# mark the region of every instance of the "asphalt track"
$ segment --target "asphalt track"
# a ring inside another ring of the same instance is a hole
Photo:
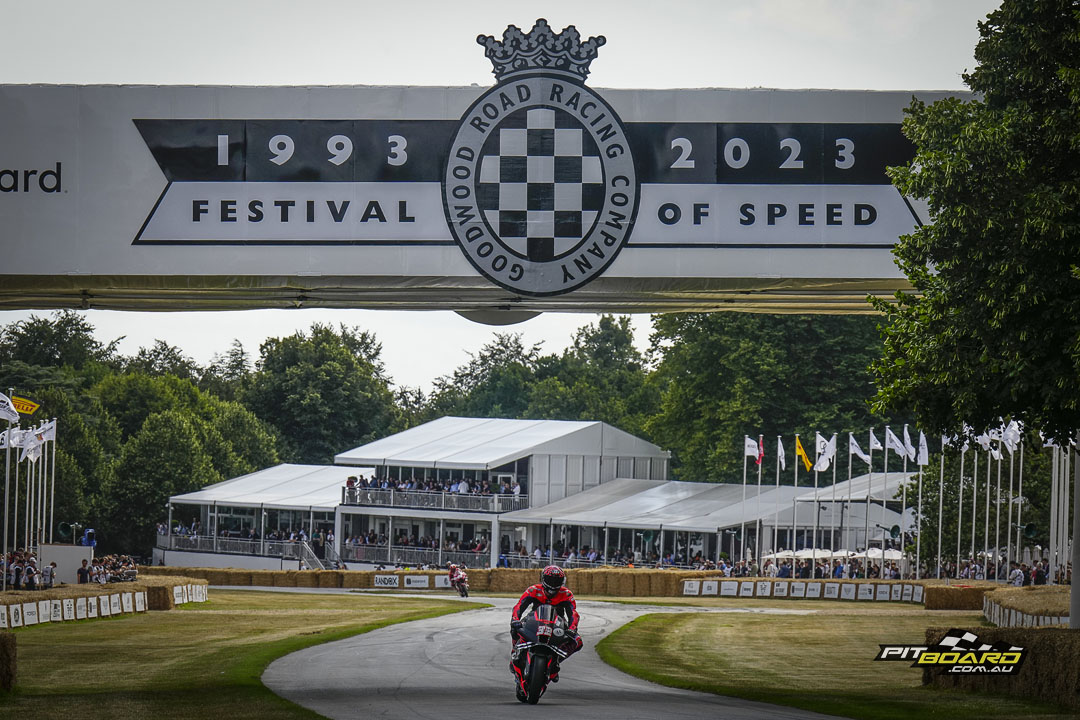
[[[293,653],[272,663],[261,678],[265,685],[279,695],[329,718],[371,718],[451,720],[490,720],[507,717],[556,717],[560,720],[605,720],[719,718],[726,720],[805,719],[829,717],[785,707],[664,687],[631,677],[605,664],[595,652],[595,644],[605,635],[643,613],[681,611],[677,608],[581,601],[578,606],[583,618],[580,629],[586,647],[565,663],[559,683],[551,685],[536,707],[522,704],[515,699],[512,676],[508,668],[509,639],[508,620],[513,601],[503,598],[472,598],[495,607],[395,625]],[[733,611],[793,614],[801,611],[753,608]]]

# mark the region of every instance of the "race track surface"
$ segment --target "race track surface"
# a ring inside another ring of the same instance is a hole
[[[452,720],[484,720],[542,715],[563,720],[604,720],[718,718],[725,720],[805,719],[827,716],[785,707],[664,687],[631,677],[603,663],[595,651],[595,644],[605,635],[643,613],[681,611],[677,608],[580,601],[581,634],[586,646],[563,665],[559,683],[551,685],[536,707],[522,704],[515,699],[513,677],[508,668],[510,611],[514,601],[503,598],[472,598],[495,607],[395,625],[291,654],[272,663],[262,677],[264,684],[279,695],[330,718],[370,718]],[[744,611],[788,614],[794,611],[754,609]]]

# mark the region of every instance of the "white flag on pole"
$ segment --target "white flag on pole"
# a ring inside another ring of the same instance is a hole
[[[744,455],[750,457],[757,458],[759,454],[759,447],[757,441],[747,436],[744,436]]]
[[[53,419],[44,424],[39,431],[45,441],[56,441],[57,420]]]
[[[1021,431],[1020,424],[1015,420],[1011,420],[1002,433],[1002,440],[1011,454],[1015,453],[1021,438]]]
[[[871,464],[871,457],[863,451],[854,437],[854,435],[849,433],[849,454],[854,454],[868,464]]]
[[[907,449],[897,436],[892,432],[890,428],[886,427],[885,436],[885,447],[893,450],[900,455],[907,455]]]
[[[782,442],[778,437],[777,449],[778,459],[781,470],[786,470],[786,457]]]
[[[910,461],[916,460],[917,454],[916,448],[913,444],[906,425],[905,424],[903,431],[903,440],[905,451],[905,453]]]
[[[41,434],[34,430],[24,432],[22,440],[22,452],[19,458],[19,463],[29,458],[31,462],[36,462],[41,456],[42,452],[41,447],[44,443],[44,439]]]
[[[883,446],[872,430],[870,432],[870,451],[878,451],[883,450]]]
[[[917,460],[917,464],[920,466],[924,466],[928,464],[928,450],[926,437],[924,433],[920,430]]]
[[[819,434],[817,434],[818,450],[818,459],[814,466],[814,470],[820,472],[827,470],[829,468],[836,451],[836,433],[827,441]]]
[[[21,417],[15,408],[10,398],[4,394],[0,393],[0,419],[4,419],[12,423],[18,423]]]

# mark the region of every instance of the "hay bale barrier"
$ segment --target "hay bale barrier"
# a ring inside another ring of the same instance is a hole
[[[1026,655],[1016,675],[984,674],[943,675],[937,670],[923,669],[923,684],[938,688],[955,689],[977,692],[981,694],[1001,694],[1035,699],[1044,702],[1054,702],[1067,707],[1080,708],[1080,672],[1075,671],[1080,665],[1080,630],[1052,628],[1039,629],[1023,628],[981,628],[964,628],[977,635],[981,643],[992,644],[1002,641],[1025,649]],[[949,629],[939,627],[926,629],[926,645],[936,644]]]
[[[4,608],[2,630],[5,626],[16,631],[26,626],[20,610],[17,626],[15,609],[32,602],[42,604],[48,608],[49,620],[39,620],[38,623],[94,620],[103,617],[100,612],[79,616],[76,609],[82,600],[100,606],[99,598],[116,596],[120,603],[120,609],[106,615],[129,614],[147,610],[166,611],[176,608],[175,589],[187,587],[187,602],[198,602],[204,593],[196,588],[206,588],[208,584],[203,578],[178,575],[147,575],[134,582],[101,584],[66,585],[48,590],[32,591],[8,591],[0,594],[0,608]]]
[[[15,633],[9,632],[0,632],[0,690],[9,691],[14,688],[17,676],[17,646]]]
[[[956,586],[930,585],[925,588],[924,602],[926,610],[968,610],[981,611],[983,607],[983,596],[994,587],[992,586]]]

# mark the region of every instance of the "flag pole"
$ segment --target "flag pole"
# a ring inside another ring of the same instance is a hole
[[[1014,484],[1014,474],[1015,446],[1010,451],[1010,462],[1009,485],[1007,496],[1007,502],[1008,506],[1007,511],[1006,538],[1007,545],[1006,564],[1012,562],[1013,558],[1012,552],[1013,548],[1012,539],[1012,530],[1013,526],[1012,522],[1013,508]]]
[[[818,528],[820,507],[818,495],[819,481],[819,473],[817,465],[820,455],[821,449],[819,440],[820,434],[816,432],[815,437],[814,493],[813,526],[812,546],[811,550],[812,566],[810,576],[813,579],[816,575],[817,566],[816,561],[816,553],[818,542]]]
[[[30,552],[31,522],[31,504],[32,490],[31,479],[32,473],[31,469],[32,463],[29,462],[29,457],[27,457],[28,465],[26,469],[27,485],[25,514],[24,531],[24,550]],[[32,432],[33,428],[29,428],[27,432]],[[24,443],[26,442],[24,437]]]
[[[781,464],[779,460],[781,449],[781,436],[778,434],[777,439],[776,485],[776,496],[774,500],[774,526],[773,551],[774,557],[778,551],[778,524],[780,495],[779,491],[780,483]],[[779,560],[775,556],[773,560]]]
[[[759,449],[759,453],[757,459],[758,468],[757,489],[757,495],[755,499],[756,531],[755,546],[757,547],[755,560],[760,568],[763,545],[761,534],[762,528],[760,510],[760,500],[763,464],[763,435],[759,435],[758,445]]]
[[[1017,495],[1017,517],[1016,540],[1016,554],[1017,562],[1021,562],[1022,558],[1022,536],[1021,531],[1022,519],[1021,521],[1023,503],[1022,499],[1023,495],[1023,478],[1024,456],[1024,443],[1021,439],[1020,446],[1020,454],[1019,475]]]
[[[852,520],[852,513],[853,509],[852,500],[852,455],[851,442],[852,434],[849,430],[849,450],[848,479],[847,518],[847,526],[843,522],[843,515],[842,513],[841,541],[842,549],[847,549],[849,553],[855,551],[857,543],[847,543],[848,538],[846,535],[846,527],[853,525]],[[844,567],[849,566],[845,557]]]
[[[869,449],[868,456],[870,460],[868,464],[868,490],[864,513],[864,541],[865,545],[864,550],[865,555],[863,568],[864,578],[866,571],[866,566],[869,562],[870,535],[869,534],[869,518],[871,507],[873,484],[872,459],[872,454],[874,450],[873,435],[873,428],[870,428],[868,442]]]
[[[797,504],[794,500],[797,496],[798,478],[798,466],[801,461],[796,450],[794,466],[794,487],[796,488],[795,495],[793,495],[793,511],[791,541],[792,561],[791,565],[792,573],[792,577],[794,577],[795,563],[795,557],[794,553],[797,545],[796,539],[797,527]],[[799,438],[799,434],[795,432],[795,447],[798,448],[800,443]]]
[[[55,500],[55,480],[56,458],[56,446],[57,418],[52,418],[52,431],[53,435],[52,444],[51,477],[50,488],[49,519],[49,524],[48,535],[50,545],[53,541]]]
[[[937,569],[936,578],[941,580],[942,570],[942,539],[943,517],[943,500],[944,478],[944,456],[946,444],[944,436],[942,438],[941,454],[940,463],[939,494],[938,525]]]
[[[1051,482],[1049,544],[1049,558],[1051,575],[1055,572],[1058,562],[1058,546],[1060,537],[1058,530],[1060,522],[1060,479],[1058,457],[1058,449],[1056,445],[1051,445]]]
[[[972,496],[972,503],[973,507],[972,514],[972,535],[969,559],[971,563],[975,564],[975,555],[977,524],[977,506],[978,470],[978,451],[977,447],[974,451],[973,483]]]
[[[749,438],[748,435],[744,435],[743,466],[742,499],[740,506],[740,559],[745,559],[745,550],[746,546],[745,531],[745,505],[746,493],[747,465],[746,442]]]
[[[995,540],[994,569],[995,581],[999,581],[1000,543],[1001,485],[1002,471],[1002,451],[1003,441],[999,439],[999,445],[998,449],[999,453],[997,469],[996,501],[995,504]]]
[[[992,464],[992,454],[988,450],[987,467],[987,472],[985,494],[984,540],[984,580],[989,580],[989,522],[990,500],[990,491]]]
[[[14,485],[13,512],[14,514],[12,526],[12,541],[13,549],[17,550],[19,545],[18,541],[19,533],[18,525],[19,493],[19,463],[18,454],[17,452],[14,465],[15,472]],[[20,437],[20,447],[21,445],[21,421],[17,426],[17,431]],[[9,436],[9,442],[11,441]]]
[[[908,424],[904,423],[904,429],[905,451],[902,462],[902,479],[901,483],[902,497],[902,505],[900,517],[900,538],[902,563],[907,560],[908,556],[907,551],[905,526],[906,522],[906,490],[908,479],[907,474],[908,452],[907,450],[909,437],[908,428]]]
[[[2,588],[6,593],[7,587],[9,552],[9,505],[10,483],[10,463],[12,434],[12,421],[8,419],[5,443],[5,465],[4,520],[3,557],[3,571]],[[9,388],[8,398],[13,392],[13,388]]]
[[[957,559],[955,571],[957,577],[959,577],[961,557],[962,519],[964,479],[964,469],[966,454],[966,440],[964,445],[961,446],[961,459],[959,483],[957,538]]]
[[[833,475],[832,480],[832,500],[830,516],[830,551],[835,554],[836,534],[836,520],[835,516],[836,494],[836,453],[834,448],[832,462]],[[838,434],[834,433],[833,439],[834,447],[838,440]],[[831,561],[830,563],[830,576],[831,574]],[[830,557],[830,561],[834,558]]]
[[[885,535],[886,509],[888,497],[888,493],[887,488],[889,472],[888,466],[889,446],[889,438],[890,428],[887,424],[884,429],[886,430],[884,448],[884,471],[883,494],[881,520],[882,532],[882,548],[881,569],[884,573],[885,563],[885,546],[886,542]]]
[[[916,519],[915,523],[916,541],[915,566],[915,580],[921,579],[921,533],[922,527],[921,523],[922,517],[922,490],[923,466],[919,464]]]

